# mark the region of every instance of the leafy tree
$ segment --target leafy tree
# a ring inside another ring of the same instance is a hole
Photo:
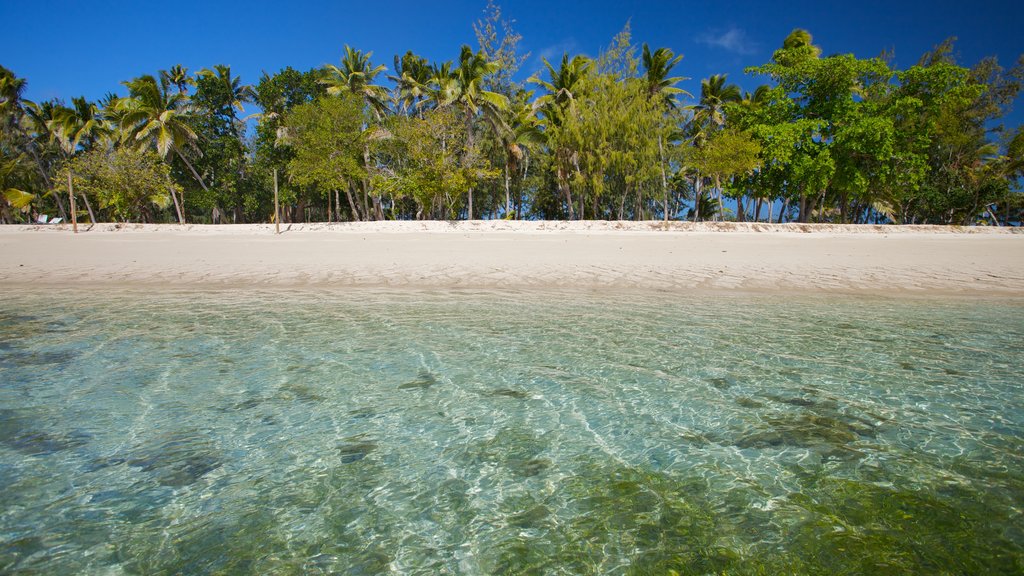
[[[247,205],[250,209],[259,205],[258,200],[252,197],[248,175],[249,163],[244,139],[245,129],[244,122],[238,118],[238,113],[244,112],[244,104],[254,101],[256,92],[251,86],[242,84],[240,78],[232,75],[230,66],[217,65],[212,69],[203,69],[197,75],[195,94],[192,98],[193,113],[190,122],[203,148],[203,155],[195,161],[196,168],[207,177],[208,190],[194,199],[194,205],[210,212],[212,221],[218,222],[227,209],[233,211],[232,221],[241,222],[246,220]]]
[[[427,111],[416,117],[397,116],[390,119],[387,129],[393,136],[379,142],[384,157],[390,160],[389,169],[374,176],[376,188],[387,191],[398,203],[404,199],[412,200],[415,205],[415,218],[442,218],[455,219],[461,211],[465,192],[480,181],[497,176],[497,172],[477,156],[468,154],[466,136],[461,116],[451,106]],[[477,158],[477,164],[467,165],[465,161],[467,157]]]
[[[154,151],[127,147],[113,148],[97,148],[72,158],[59,173],[58,181],[66,179],[69,170],[73,175],[74,189],[85,198],[91,196],[98,200],[99,208],[106,211],[117,220],[150,222],[158,220],[158,213],[172,205],[169,192],[170,168]],[[178,185],[171,183],[170,187],[179,190]]]
[[[342,92],[337,98],[325,98],[295,107],[285,118],[285,126],[288,132],[288,142],[295,155],[288,163],[289,179],[300,185],[314,186],[326,199],[329,207],[332,193],[336,198],[342,189],[346,194],[352,219],[358,220],[364,217],[368,209],[366,205],[359,206],[352,193],[355,185],[366,177],[365,167],[359,162],[364,146],[364,122],[362,97]]]
[[[123,83],[129,89],[129,96],[116,101],[115,109],[120,127],[123,132],[122,141],[130,145],[153,148],[165,160],[173,153],[181,160],[204,190],[208,191],[207,185],[188,158],[187,152],[201,154],[197,144],[197,136],[190,123],[194,110],[190,105],[188,96],[183,92],[171,93],[169,81],[163,77],[159,82],[152,75],[144,75]],[[171,192],[177,210],[179,222],[185,223],[184,193],[179,203],[177,197]]]

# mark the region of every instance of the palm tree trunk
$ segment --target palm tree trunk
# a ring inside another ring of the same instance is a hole
[[[43,165],[38,153],[33,147],[29,147],[29,150],[35,161],[38,170],[46,186],[47,191],[53,189],[49,176],[43,168]],[[54,193],[54,197],[57,204],[60,217],[66,220],[68,217],[60,195]]]
[[[510,178],[508,165],[506,164],[504,171],[505,199],[505,216],[507,219],[510,213],[511,215],[511,205],[510,182]]]
[[[168,190],[170,194],[175,208],[179,223],[183,225],[184,221],[182,209],[179,203],[178,198],[174,191],[174,187],[169,174],[167,178],[168,184]]]
[[[335,187],[334,191],[334,195],[335,199],[334,203],[335,209],[335,214],[337,221],[341,222],[340,201],[340,195],[339,191]]]
[[[715,176],[715,189],[716,191],[719,209],[715,220],[720,221],[724,216],[724,208],[722,196],[722,192],[720,180],[720,177],[717,173]]]
[[[73,192],[72,177],[72,173],[69,166],[68,175],[68,187],[69,199],[71,210],[71,216],[73,228],[73,232],[77,234],[78,230],[77,223],[77,219],[75,201],[75,197]]]
[[[663,148],[662,135],[659,133],[658,140],[660,163],[664,200],[664,213],[663,218],[666,223],[669,219],[669,195],[665,165],[664,151]]]
[[[87,195],[83,193],[83,199],[86,205],[88,213],[90,217],[91,224],[95,225],[97,222],[95,215],[88,200]]]
[[[357,221],[361,219],[360,214],[358,210],[351,191],[351,185],[346,190],[347,199],[352,213],[353,220]]]

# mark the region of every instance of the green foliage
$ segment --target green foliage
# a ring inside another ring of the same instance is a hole
[[[75,192],[97,199],[100,209],[107,211],[114,220],[151,222],[161,220],[171,203],[170,189],[180,193],[180,187],[171,180],[169,166],[153,151],[122,147],[115,149],[98,149],[76,156],[57,173],[55,182],[61,184],[67,182],[67,170],[71,169]],[[53,193],[66,193],[66,189],[56,188]]]
[[[287,140],[295,155],[288,163],[289,179],[300,185],[314,186],[325,194],[344,189],[363,179],[367,173],[360,162],[363,149],[362,128],[364,122],[362,97],[347,93],[343,93],[336,97],[323,98],[294,108],[285,118]]]
[[[497,177],[498,173],[479,155],[470,150],[460,115],[450,108],[440,108],[414,117],[398,116],[391,118],[387,126],[390,137],[378,142],[378,155],[385,160],[390,168],[375,175],[372,188],[387,194],[396,201],[410,199],[416,204],[416,217],[456,218],[463,205],[468,189],[482,182]]]

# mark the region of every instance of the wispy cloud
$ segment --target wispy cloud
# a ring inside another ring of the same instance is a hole
[[[543,64],[542,60],[548,60],[553,66],[557,67],[563,53],[567,53],[573,55],[577,48],[577,44],[575,40],[570,38],[544,47],[536,51],[528,66],[532,70],[543,70]]]
[[[720,48],[733,53],[745,55],[754,53],[758,48],[756,44],[748,38],[746,32],[739,28],[731,27],[726,30],[714,30],[702,33],[695,38],[696,42],[713,47]]]

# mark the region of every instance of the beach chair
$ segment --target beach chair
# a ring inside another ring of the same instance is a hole
[[[48,224],[48,217],[46,214],[42,214],[38,216],[37,221],[38,224]]]
[[[58,225],[64,220],[60,217],[55,217],[48,222],[53,225]]]

